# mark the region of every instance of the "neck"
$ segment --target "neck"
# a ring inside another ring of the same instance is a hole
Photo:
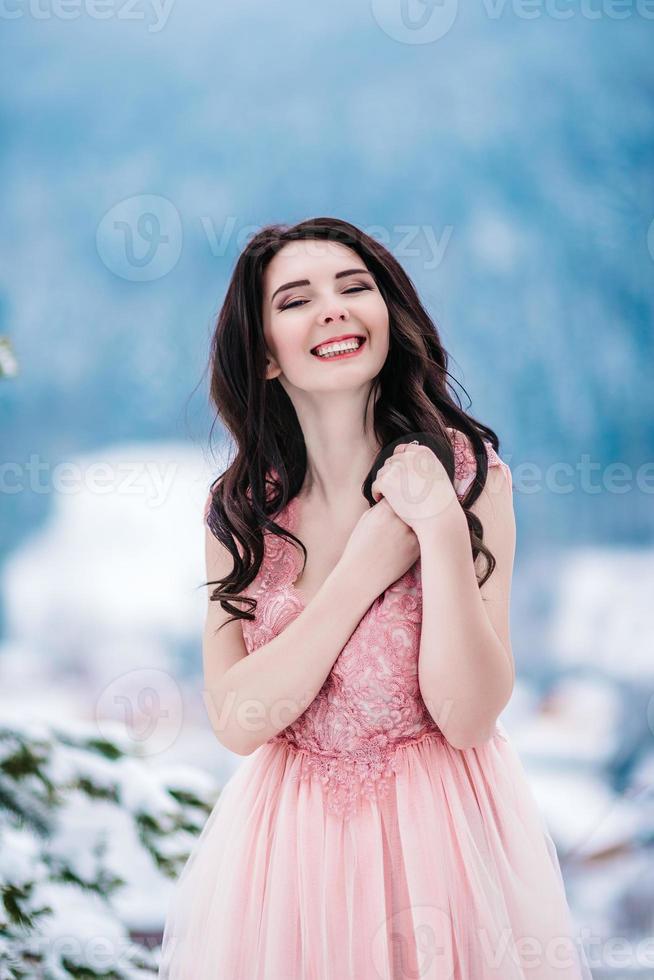
[[[304,435],[307,454],[307,472],[301,495],[330,511],[336,511],[351,507],[358,498],[361,505],[365,502],[360,489],[380,449],[372,427],[373,404],[371,398],[365,425],[362,420],[367,392],[363,393],[361,398],[353,399],[350,391],[330,393],[310,405],[299,406],[298,416]]]

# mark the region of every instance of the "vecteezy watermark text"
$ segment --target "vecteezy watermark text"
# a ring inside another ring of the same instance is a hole
[[[88,493],[102,495],[140,495],[145,497],[149,505],[154,507],[163,504],[169,495],[177,473],[177,464],[173,461],[164,464],[159,460],[92,461],[86,464],[71,460],[66,460],[53,463],[33,453],[26,461],[6,461],[0,464],[0,494],[14,495],[28,490],[38,494],[54,493],[68,496],[80,493]]]
[[[137,194],[124,199],[110,207],[102,216],[96,229],[96,248],[101,261],[110,271],[124,279],[136,282],[154,281],[162,278],[176,267],[182,252],[184,231],[181,214],[173,202],[161,195]],[[364,227],[365,232],[393,251],[396,258],[413,260],[428,272],[441,266],[454,229],[450,224],[437,229],[433,224],[407,224],[388,226],[377,224]],[[208,244],[212,257],[223,257],[234,247],[239,254],[261,230],[257,225],[240,223],[235,215],[227,215],[219,227],[211,215],[198,215],[197,219]],[[303,244],[310,250],[311,240]]]
[[[42,494],[56,493],[66,495],[87,492],[102,495],[145,495],[150,506],[159,506],[166,500],[178,473],[178,464],[174,461],[124,459],[120,461],[96,460],[86,463],[70,460],[51,462],[34,453],[25,461],[6,461],[0,464],[0,494],[14,495],[27,490]],[[595,496],[601,494],[625,495],[631,492],[654,494],[654,460],[645,460],[636,467],[621,461],[605,462],[593,459],[589,453],[582,453],[577,461],[562,460],[543,465],[523,459],[514,465],[508,454],[502,457],[511,470],[514,492],[531,496],[542,493],[567,495],[576,492]]]
[[[94,20],[110,20],[147,22],[148,33],[158,33],[165,27],[171,12],[174,0],[0,0],[0,20],[15,20],[28,17],[41,21],[48,20],[72,21],[84,17]]]

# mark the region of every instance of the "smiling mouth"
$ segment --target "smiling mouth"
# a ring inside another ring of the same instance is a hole
[[[366,341],[366,337],[354,336],[341,341],[330,343],[325,343],[318,345],[311,350],[311,354],[321,360],[331,360],[354,356],[362,349]]]

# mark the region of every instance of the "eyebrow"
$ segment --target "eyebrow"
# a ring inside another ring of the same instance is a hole
[[[286,289],[306,285],[310,285],[310,279],[303,279],[289,282],[277,288],[271,296],[271,302],[278,293]],[[336,273],[334,277],[337,280],[343,277],[356,274],[362,274],[373,275],[369,270],[361,268],[353,268]]]

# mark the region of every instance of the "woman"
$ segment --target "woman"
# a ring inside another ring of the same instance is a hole
[[[461,980],[578,980],[591,975],[575,943],[557,855],[499,715],[511,696],[515,676],[509,631],[509,602],[515,541],[511,472],[499,456],[497,434],[464,412],[447,388],[447,354],[408,277],[387,249],[347,222],[322,217],[290,228],[268,227],[251,240],[238,261],[214,332],[211,398],[236,443],[235,460],[214,484],[205,509],[207,573],[215,588],[210,597],[203,648],[205,700],[220,743],[247,758],[224,788],[179,879],[165,927],[160,976],[174,980],[371,980],[412,977]]]

